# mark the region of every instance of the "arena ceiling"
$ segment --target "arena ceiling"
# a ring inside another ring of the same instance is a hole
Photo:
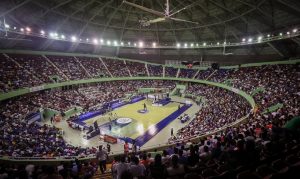
[[[140,22],[158,18],[158,16],[127,4],[120,0],[0,0],[0,18],[3,18],[13,26],[29,26],[37,29],[41,29],[75,35],[79,37],[99,37],[107,39],[112,39],[120,41],[133,41],[142,40],[146,42],[155,42],[159,44],[170,44],[178,42],[210,42],[223,41],[226,37],[227,41],[239,42],[243,37],[293,28],[300,24],[300,2],[297,0],[169,0],[170,12],[171,13],[181,10],[172,17],[195,22],[197,23],[182,22],[170,20],[155,23],[145,26]],[[127,1],[156,11],[163,12],[166,8],[166,0],[127,0]],[[55,42],[47,40],[38,45],[40,50],[48,50]],[[276,44],[268,44],[269,49],[273,47],[275,54],[277,49],[281,53]],[[10,42],[8,47],[14,47],[19,42]],[[81,47],[77,45],[68,50],[75,51]],[[299,45],[299,39],[292,40]],[[114,53],[118,55],[121,51],[118,49]]]

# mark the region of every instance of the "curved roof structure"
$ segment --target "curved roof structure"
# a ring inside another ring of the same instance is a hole
[[[130,3],[126,3],[122,0],[20,0],[13,1],[5,0],[0,2],[0,18],[4,18],[12,26],[29,26],[33,28],[75,35],[82,38],[91,37],[96,37],[121,41],[136,41],[140,40],[151,43],[154,42],[160,44],[175,44],[179,42],[221,42],[225,40],[239,42],[243,37],[282,30],[286,30],[295,27],[300,24],[300,2],[296,0],[183,0],[125,0]],[[151,11],[159,12],[165,15],[167,8],[169,8],[168,14],[174,14],[172,18],[182,19],[185,21],[177,21],[169,19],[155,23],[147,24],[147,21],[163,17]],[[96,52],[103,51],[113,55],[131,54],[132,50],[125,49],[111,50],[98,49]],[[38,49],[43,50],[52,50],[55,42],[49,40],[38,43]],[[264,46],[272,49],[273,53],[283,57],[290,55],[279,55],[284,52],[277,45],[272,44]],[[67,49],[69,51],[85,51],[83,46],[77,45]],[[0,46],[4,48],[11,48],[17,46],[18,42],[13,42]],[[160,55],[165,53],[176,55],[180,54],[172,50],[161,50]],[[190,55],[204,53],[197,50],[192,50],[186,53]],[[128,4],[131,3],[147,8],[148,10],[143,10],[139,7]],[[259,53],[260,46],[256,49],[250,53]],[[300,44],[297,38],[294,42]],[[165,3],[169,2],[167,7]],[[148,55],[152,52],[146,52]],[[186,22],[191,21],[196,23]]]

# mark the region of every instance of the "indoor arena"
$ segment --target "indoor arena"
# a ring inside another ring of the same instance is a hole
[[[0,179],[255,179],[300,178],[300,1],[296,0],[0,0]]]

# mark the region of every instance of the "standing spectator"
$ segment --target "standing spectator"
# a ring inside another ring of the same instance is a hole
[[[181,178],[179,177],[185,173],[184,166],[178,163],[178,157],[177,155],[173,155],[171,159],[171,166],[167,168],[168,176],[179,176],[177,177]]]
[[[173,136],[173,128],[171,128],[171,136]]]
[[[179,152],[179,159],[178,163],[184,165],[188,164],[187,163],[187,157],[183,155],[183,150],[180,149]]]
[[[163,150],[162,157],[162,163],[167,166],[169,165],[169,161],[170,157],[168,152],[165,150]]]
[[[205,145],[204,148],[204,152],[199,155],[199,156],[202,162],[203,161],[205,162],[209,160],[211,156],[211,152],[209,151],[209,147]]]
[[[108,152],[102,149],[102,145],[100,145],[99,148],[99,150],[96,155],[97,159],[99,162],[99,166],[102,174],[105,173],[106,169],[106,162],[107,156],[108,154],[106,153]]]
[[[144,177],[146,172],[146,169],[144,165],[143,164],[139,164],[139,160],[136,156],[135,158],[134,156],[132,164],[131,163],[129,171],[132,173],[133,177]]]
[[[122,156],[121,157],[120,163],[117,164],[115,168],[115,171],[112,171],[116,173],[117,179],[121,179],[121,177],[123,173],[129,170],[129,166],[126,162],[125,164],[125,157],[124,155]]]
[[[147,168],[148,168],[150,164],[150,160],[147,158],[147,154],[146,153],[142,153],[144,154],[140,155],[141,160],[140,161],[141,165],[142,164]]]
[[[112,162],[111,167],[112,175],[113,179],[117,179],[116,166],[118,166],[119,162],[120,164],[120,160],[119,156],[115,156],[113,161]]]
[[[162,158],[160,154],[156,154],[155,158],[153,163],[150,164],[150,174],[153,179],[162,179],[166,178],[166,167],[162,162]]]

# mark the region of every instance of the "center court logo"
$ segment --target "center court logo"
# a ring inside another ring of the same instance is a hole
[[[118,125],[126,125],[132,122],[132,119],[130,118],[118,118],[116,122]]]
[[[146,109],[141,109],[136,112],[144,114],[150,112]]]

